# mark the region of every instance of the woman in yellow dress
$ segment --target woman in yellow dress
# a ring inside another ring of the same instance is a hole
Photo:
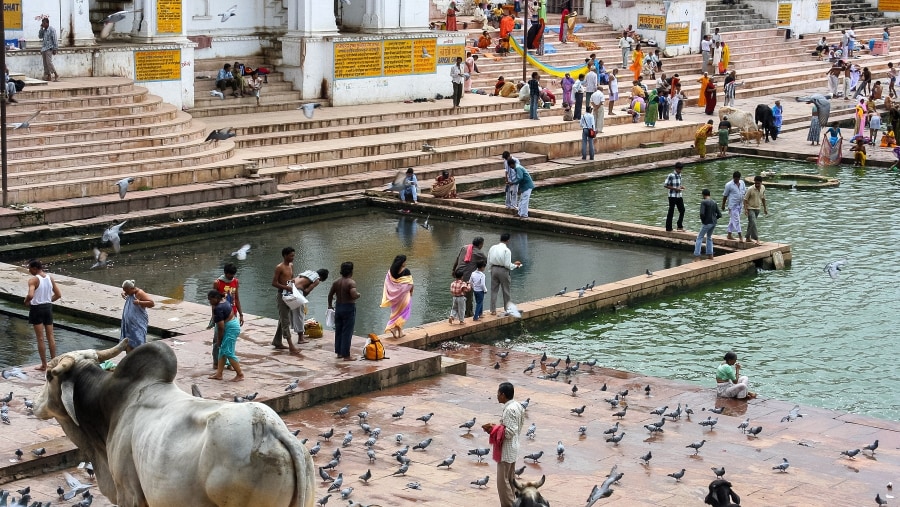
[[[644,54],[642,50],[640,45],[638,43],[632,53],[632,62],[629,69],[633,71],[634,75],[634,80],[636,81],[640,78],[643,67],[644,61]]]
[[[705,92],[708,85],[709,81],[708,73],[704,72],[703,75],[697,82],[700,83],[700,90],[697,104],[699,108],[700,107],[706,107],[706,99]]]
[[[730,49],[728,45],[724,42],[721,42],[722,50],[722,54],[721,59],[719,63],[719,70],[718,68],[720,74],[726,74],[730,60]]]

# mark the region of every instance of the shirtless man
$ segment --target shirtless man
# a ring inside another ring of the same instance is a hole
[[[29,307],[29,322],[33,325],[36,337],[38,350],[42,366],[35,368],[40,371],[46,370],[47,366],[46,349],[44,341],[45,333],[51,359],[56,356],[56,348],[53,330],[52,302],[61,298],[61,293],[56,283],[43,269],[42,263],[37,260],[30,260],[28,270],[32,277],[28,281],[28,293],[24,300],[25,307]]]
[[[334,326],[335,338],[335,349],[336,357],[347,361],[351,360],[350,353],[350,347],[355,323],[356,309],[356,300],[361,296],[356,287],[356,282],[351,278],[353,273],[353,262],[343,262],[340,269],[341,278],[334,282],[328,295],[328,308],[335,311],[335,322]],[[336,298],[335,304],[332,302]]]
[[[290,309],[282,299],[282,295],[284,291],[292,291],[291,287],[288,283],[293,277],[293,268],[292,264],[295,256],[295,249],[292,247],[285,247],[282,251],[283,261],[275,267],[274,273],[271,285],[277,289],[276,304],[278,312],[278,319],[279,323],[272,344],[275,348],[280,350],[289,349],[291,354],[298,354],[298,350],[291,341],[291,313]],[[287,347],[282,343],[287,340]]]
[[[298,288],[306,298],[321,282],[328,280],[329,271],[325,269],[320,269],[316,271],[308,270],[301,273],[293,279],[294,286]],[[309,342],[303,338],[305,322],[308,312],[307,305],[303,305],[299,308],[291,311],[291,319],[293,328],[298,334],[298,344],[304,344]]]

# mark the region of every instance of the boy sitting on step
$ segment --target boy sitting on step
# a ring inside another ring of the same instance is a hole
[[[260,96],[261,88],[263,84],[263,78],[259,77],[259,74],[257,70],[253,70],[250,73],[250,77],[246,81],[246,86],[249,93],[253,95],[256,99],[256,105],[259,106],[260,104]]]

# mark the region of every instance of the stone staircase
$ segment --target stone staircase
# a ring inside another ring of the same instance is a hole
[[[890,24],[890,19],[885,18],[882,12],[865,0],[832,0],[831,5],[832,13],[830,21],[830,26],[832,30],[839,30],[853,27],[855,31],[861,27],[877,25],[882,27],[886,23]]]
[[[231,178],[243,172],[243,167],[227,163],[234,151],[234,141],[215,143],[205,142],[207,132],[203,124],[124,78],[71,78],[41,87],[28,87],[17,95],[18,103],[7,105],[9,122],[20,122],[40,110],[30,127],[9,131],[7,155],[10,161],[8,202],[28,203],[77,199],[95,199],[116,193],[115,182],[127,176],[137,179],[130,188],[148,190]]]
[[[328,99],[303,99],[300,92],[293,89],[292,83],[285,81],[281,72],[276,71],[276,67],[272,62],[278,63],[281,61],[280,48],[265,48],[263,55],[247,57],[237,57],[195,60],[195,78],[194,107],[190,111],[191,115],[198,118],[213,116],[253,114],[297,109],[302,104],[313,102],[328,105]],[[224,98],[212,96],[210,92],[216,88],[215,83],[218,71],[227,63],[233,64],[237,61],[251,68],[265,67],[270,70],[261,93],[260,105],[258,107],[254,96],[246,95],[242,98],[231,97],[231,89],[226,89]]]
[[[721,32],[728,32],[766,29],[774,27],[775,21],[766,19],[758,13],[748,4],[739,0],[733,5],[725,4],[720,0],[706,0],[706,20],[710,26],[710,34],[715,28],[719,28]]]

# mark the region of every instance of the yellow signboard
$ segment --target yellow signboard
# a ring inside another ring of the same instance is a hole
[[[157,12],[156,10],[157,33],[164,34],[182,34],[182,0],[156,0]]]
[[[817,21],[826,21],[830,20],[831,16],[831,0],[819,0],[817,7]]]
[[[690,28],[690,22],[680,22],[678,23],[668,23],[666,26],[666,45],[670,46],[689,45]]]
[[[878,0],[878,9],[882,11],[893,12],[900,12],[900,0]]]
[[[3,0],[3,5],[4,25],[6,30],[23,30],[22,0]]]
[[[385,40],[383,46],[383,71],[385,76],[407,75],[413,73],[413,41],[410,39],[401,39],[399,40]]]
[[[465,44],[459,44],[455,45],[437,45],[437,65],[450,65],[455,64],[457,56],[458,57],[465,59]]]
[[[437,45],[435,39],[417,39],[413,41],[413,72],[416,74],[424,74],[435,73],[437,61],[436,52]]]
[[[792,7],[793,3],[791,2],[778,3],[777,16],[777,26],[787,26],[791,25]]]
[[[181,50],[156,50],[154,51],[134,51],[135,71],[135,81],[139,82],[148,81],[172,81],[181,79]]]
[[[661,15],[638,14],[637,29],[652,30],[662,31],[666,29],[666,17]]]
[[[377,77],[382,75],[382,54],[383,46],[382,41],[358,41],[356,42],[348,42],[334,43],[334,73],[335,79],[343,79]]]

